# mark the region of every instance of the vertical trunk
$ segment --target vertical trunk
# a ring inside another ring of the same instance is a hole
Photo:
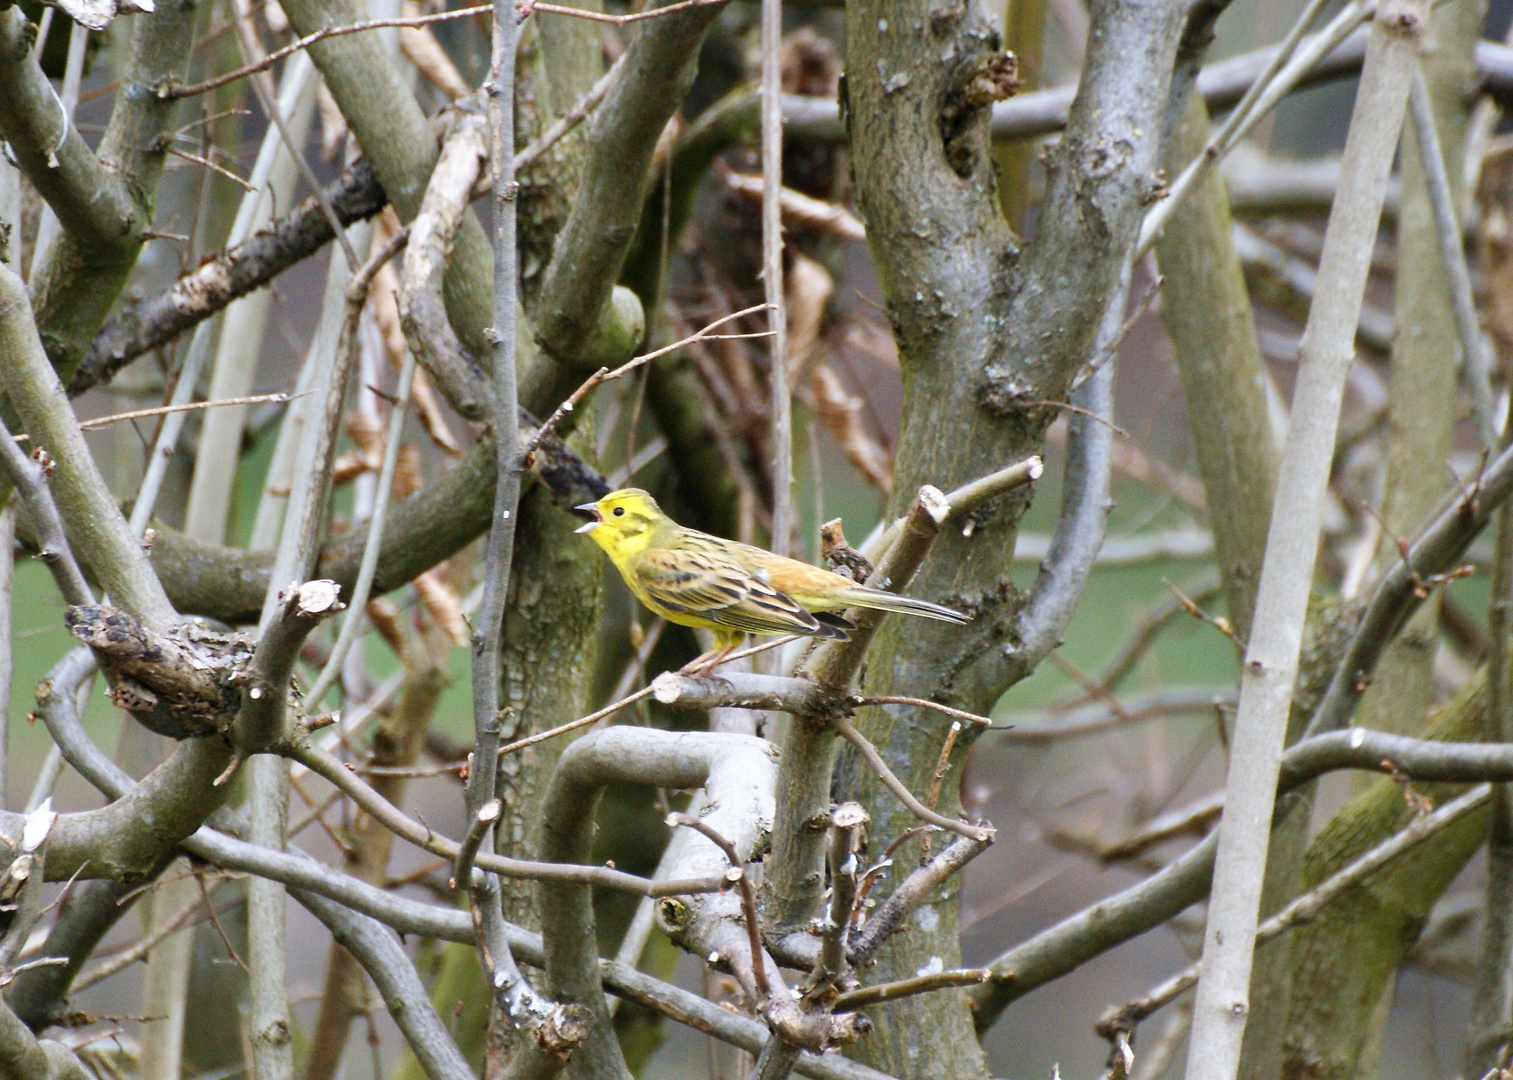
[[[1161,0],[1094,4],[1092,47],[1067,132],[1048,161],[1049,185],[1038,232],[1021,256],[999,211],[989,158],[985,101],[971,89],[996,61],[997,34],[973,6],[936,8],[927,14],[902,0],[865,0],[848,6],[848,113],[856,191],[898,346],[904,379],[906,418],[896,457],[895,512],[926,482],[947,489],[1035,452],[1054,413],[1042,403],[1061,398],[1089,350],[1118,281],[1157,164],[1154,138],[1166,100],[1184,8]],[[971,534],[943,532],[909,592],[971,610],[977,618],[967,629],[891,619],[876,638],[868,660],[867,692],[919,695],[983,712],[1034,664],[1012,652],[1016,599],[1008,582],[1009,558],[1026,497],[1015,494],[977,514]],[[872,1011],[877,1030],[856,1051],[870,1064],[897,1076],[970,1078],[986,1072],[963,995],[952,992],[927,995]],[[928,790],[947,724],[926,711],[869,709],[857,722],[901,779],[915,791]],[[909,930],[880,951],[876,973],[879,981],[958,961],[955,888],[947,888],[918,909]],[[914,822],[894,798],[849,757],[842,765],[839,791],[868,805],[874,837],[885,844]],[[959,796],[953,783],[942,793],[941,810],[955,813]],[[966,747],[959,743],[953,765],[959,770]]]

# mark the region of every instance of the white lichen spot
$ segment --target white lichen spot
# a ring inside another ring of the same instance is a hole
[[[939,956],[932,956],[925,964],[918,968],[915,974],[919,977],[927,976],[939,973],[945,970],[945,965],[943,959]]]
[[[934,932],[939,924],[939,916],[933,907],[928,905],[920,908],[916,913],[913,920],[916,927],[922,931],[928,933]]]

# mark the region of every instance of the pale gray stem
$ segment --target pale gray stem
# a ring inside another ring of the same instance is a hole
[[[1410,91],[1410,105],[1429,201],[1434,215],[1441,256],[1452,299],[1465,373],[1470,387],[1478,433],[1484,446],[1491,447],[1497,444],[1501,427],[1490,382],[1494,360],[1481,329],[1475,306],[1471,277],[1466,261],[1459,219],[1444,160],[1428,89],[1421,69],[1415,64]]]
[[[363,623],[363,614],[372,591],[398,460],[404,421],[407,414],[411,388],[416,366],[413,353],[407,352],[401,367],[396,395],[393,404],[370,522],[357,579],[348,602],[348,611],[326,664],[305,697],[312,707],[318,707],[326,692],[339,676],[343,663]]]
[[[1353,355],[1353,337],[1421,33],[1427,20],[1427,3],[1385,3],[1375,21],[1342,162],[1340,188],[1329,221],[1320,265],[1319,286],[1304,334],[1298,384],[1280,472],[1241,689],[1203,953],[1204,977],[1197,990],[1187,1080],[1234,1080],[1247,1016],[1256,930],[1277,781],[1301,645],[1345,377]]]
[[[245,425],[246,408],[238,406],[212,412],[203,423],[184,521],[184,532],[193,538],[219,544],[223,541],[236,470],[228,466],[238,458]],[[217,401],[251,394],[272,297],[270,290],[256,290],[229,308],[221,322],[221,333],[211,369],[208,399]],[[270,224],[274,210],[289,206],[298,174],[294,157],[276,125],[270,125],[265,132],[248,181],[255,190],[243,194],[224,249],[235,249]],[[316,76],[308,54],[301,53],[290,61],[281,75],[278,101],[296,145],[304,145],[314,108]],[[193,395],[215,320],[209,318],[199,325],[175,390],[175,400]],[[165,422],[149,468],[162,472],[186,418],[173,416]],[[137,524],[140,511],[134,508],[133,523]]]

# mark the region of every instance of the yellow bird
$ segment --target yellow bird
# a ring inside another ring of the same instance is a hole
[[[576,531],[587,534],[606,552],[633,593],[647,607],[672,623],[711,630],[717,646],[683,669],[708,673],[738,646],[745,634],[795,634],[845,640],[855,625],[838,612],[848,608],[866,608],[915,615],[962,625],[971,617],[937,604],[862,586],[841,575],[761,549],[680,526],[666,515],[646,491],[627,487],[574,509],[592,520]]]

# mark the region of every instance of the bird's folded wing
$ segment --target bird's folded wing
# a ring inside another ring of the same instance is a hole
[[[738,631],[758,633],[815,633],[820,627],[814,616],[785,594],[778,592],[714,545],[694,544],[646,552],[635,571],[640,585],[655,602],[673,611],[705,619],[712,623]]]

